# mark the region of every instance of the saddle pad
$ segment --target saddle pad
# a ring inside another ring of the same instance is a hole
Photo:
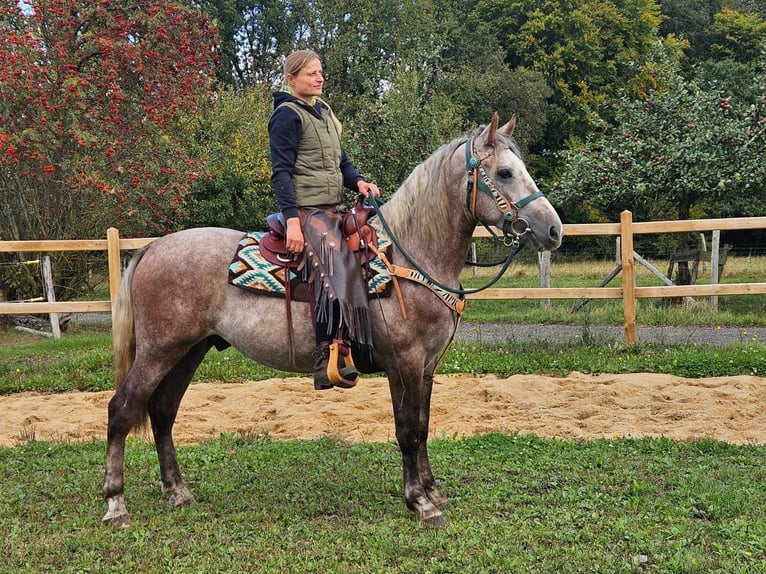
[[[229,267],[228,280],[230,284],[244,289],[274,296],[286,296],[287,291],[285,286],[286,278],[292,282],[300,280],[296,274],[283,266],[274,264],[266,260],[261,254],[259,245],[266,232],[249,232],[240,240],[234,257]],[[369,274],[368,287],[368,296],[387,297],[390,293],[391,276],[380,258],[376,257],[366,267],[365,272]],[[385,234],[376,218],[372,218],[368,223],[376,229],[378,236],[378,249],[387,255],[391,248],[391,242]]]

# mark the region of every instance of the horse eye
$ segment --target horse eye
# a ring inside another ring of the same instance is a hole
[[[513,172],[509,169],[501,169],[497,171],[498,178],[499,177],[503,179],[511,179],[513,176]]]

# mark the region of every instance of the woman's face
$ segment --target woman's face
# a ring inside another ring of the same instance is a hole
[[[321,96],[324,79],[321,62],[317,59],[311,59],[296,75],[288,74],[287,80],[294,96],[309,103],[314,97]]]

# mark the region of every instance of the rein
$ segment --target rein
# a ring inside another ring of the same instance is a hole
[[[410,265],[426,280],[441,290],[460,296],[468,295],[480,292],[492,286],[498,281],[508,268],[516,254],[521,250],[521,244],[516,240],[512,245],[508,255],[503,261],[492,265],[502,264],[502,267],[495,277],[491,279],[488,283],[476,288],[467,289],[450,287],[438,281],[429,274],[404,250],[391,230],[385,218],[380,210],[380,205],[374,195],[367,198],[376,210],[376,214],[383,228],[393,244],[399,251]]]

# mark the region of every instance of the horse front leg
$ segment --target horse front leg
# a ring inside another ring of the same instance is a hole
[[[417,465],[421,483],[422,483],[427,495],[436,507],[442,510],[452,508],[449,500],[442,494],[433,474],[430,463],[427,440],[429,432],[430,418],[430,408],[433,383],[433,372],[425,373],[421,388],[419,426],[419,433],[426,438],[419,445],[417,460]]]
[[[389,375],[389,383],[392,399],[397,439],[402,456],[404,491],[405,502],[410,509],[417,512],[422,522],[438,527],[444,525],[445,519],[440,509],[431,498],[435,489],[438,492],[431,470],[427,452],[428,420],[422,425],[421,414],[421,406],[423,398],[430,399],[430,388],[425,389],[422,369],[408,368],[402,367],[398,372]]]

